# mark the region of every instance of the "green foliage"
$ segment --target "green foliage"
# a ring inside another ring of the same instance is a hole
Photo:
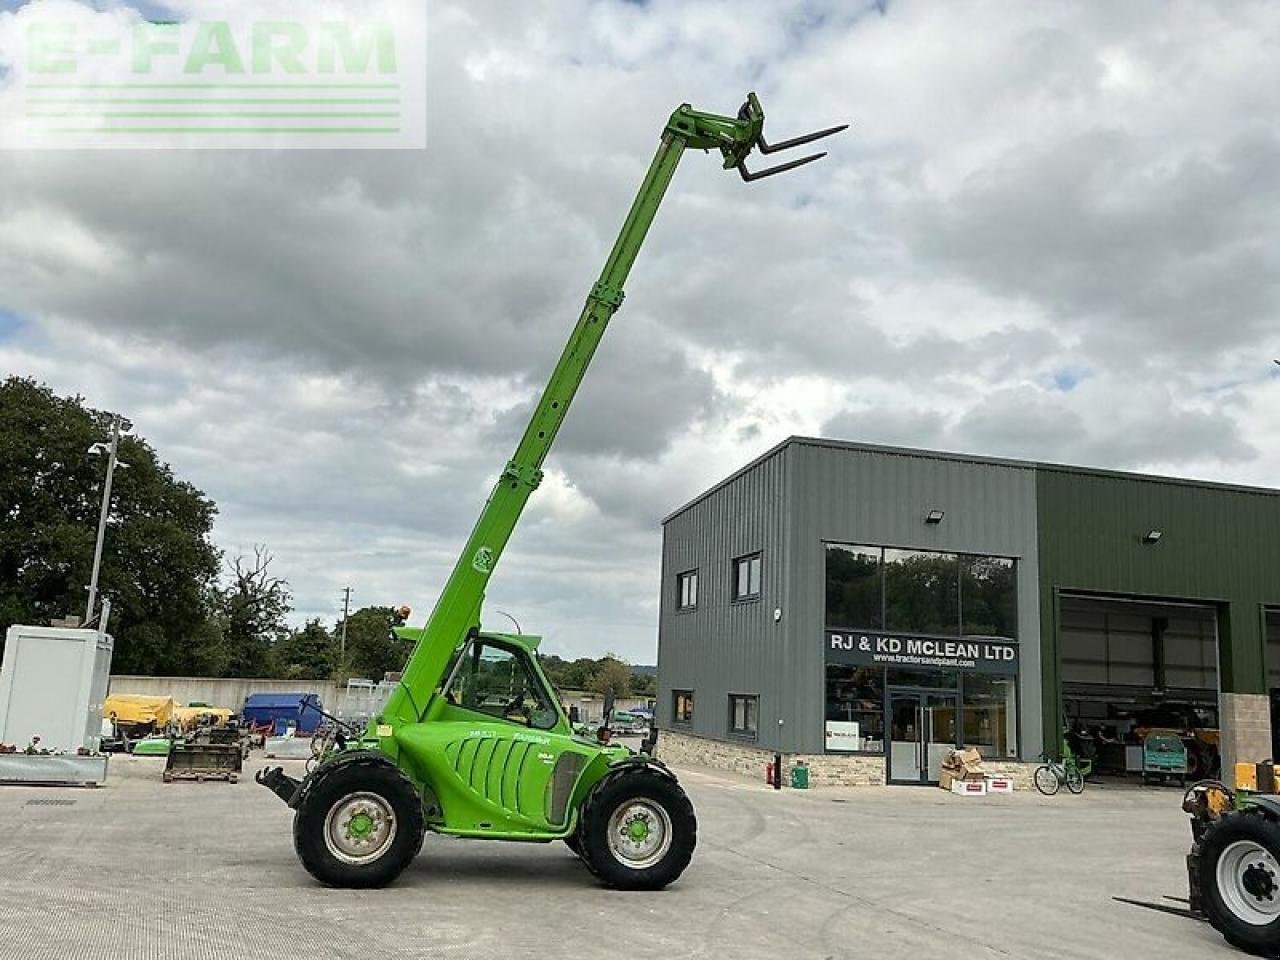
[[[382,606],[368,606],[351,613],[346,622],[345,663],[338,663],[337,672],[340,678],[359,677],[381,680],[386,673],[402,671],[413,645],[392,634],[392,628],[405,625],[400,609]],[[333,630],[335,639],[341,636],[344,623],[340,620]]]
[[[215,606],[219,626],[215,656],[211,658],[218,676],[245,677],[271,677],[279,674],[278,648],[290,634],[286,619],[291,610],[291,595],[286,581],[270,574],[271,556],[265,547],[255,547],[253,560],[238,556],[228,563],[229,585],[215,592]]]
[[[281,644],[278,653],[280,676],[291,679],[326,679],[333,673],[337,658],[337,647],[332,635],[317,618],[307,621],[302,628],[294,630]]]
[[[613,654],[607,654],[601,659],[579,658],[569,662],[555,654],[540,654],[540,662],[549,679],[559,691],[586,691],[602,694],[610,682],[614,683],[616,696],[656,696],[656,676],[636,671],[624,660]]]
[[[602,696],[611,688],[617,697],[628,697],[631,692],[631,670],[628,664],[613,654],[607,654],[597,662],[596,669],[588,679],[587,690]]]
[[[0,634],[15,622],[44,623],[50,619],[83,614],[90,575],[105,462],[86,451],[110,435],[111,414],[87,408],[80,397],[63,398],[32,380],[13,377],[0,382]],[[218,552],[208,538],[217,508],[196,487],[177,479],[142,438],[125,436],[120,443],[119,458],[130,466],[114,476],[111,519],[105,539],[99,591],[113,602],[111,629],[116,638],[113,671],[120,673],[193,673],[201,658],[193,639],[205,629],[211,592],[218,569]]]

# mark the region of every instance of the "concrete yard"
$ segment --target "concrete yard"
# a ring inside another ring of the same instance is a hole
[[[0,787],[0,831],[6,838],[0,880],[0,958],[30,960],[378,958],[716,958],[1148,957],[1181,960],[1239,957],[1206,925],[1113,902],[1113,895],[1149,899],[1185,894],[1184,858],[1189,835],[1176,790],[1090,789],[1082,797],[1029,795],[963,800],[929,788],[785,791],[710,771],[680,771],[700,817],[700,840],[693,863],[679,883],[658,894],[618,893],[600,888],[563,844],[523,845],[428,837],[421,856],[392,889],[356,892],[321,888],[303,870],[292,853],[290,810],[247,778],[239,783],[161,783],[162,759],[115,757],[105,788]]]

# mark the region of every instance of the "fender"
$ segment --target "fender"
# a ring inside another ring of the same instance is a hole
[[[1261,814],[1274,821],[1280,822],[1280,796],[1268,795],[1252,795],[1242,799],[1242,810],[1258,810]]]
[[[296,810],[314,787],[336,769],[353,764],[372,766],[380,764],[387,765],[399,771],[399,767],[382,752],[369,750],[349,750],[323,763],[301,781],[284,774],[282,767],[265,768],[255,775],[255,781],[273,791],[291,808]]]

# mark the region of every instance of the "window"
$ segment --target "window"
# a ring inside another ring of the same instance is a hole
[[[945,636],[1017,637],[1016,561],[1007,558],[841,544],[826,544],[826,626],[833,629],[866,630]]]
[[[907,550],[885,549],[884,555],[885,605],[885,629],[890,631],[954,636],[960,634],[959,573],[958,557],[954,554]]]
[[[673,722],[679,724],[691,724],[693,719],[694,699],[693,692],[686,690],[674,690],[673,695]]]
[[[833,664],[827,664],[826,669],[826,720],[827,742],[839,744],[831,749],[883,753],[885,701],[884,669],[880,667],[861,667]]]
[[[689,610],[697,607],[698,572],[696,569],[677,575],[677,610]]]
[[[831,627],[878,629],[882,627],[882,593],[881,548],[835,545],[830,545],[827,551],[826,574],[827,609],[827,625]]]
[[[466,648],[450,679],[444,698],[452,705],[507,721],[541,729],[550,729],[555,726],[558,716],[543,687],[531,670],[526,657],[512,649],[483,640],[473,640]]]
[[[758,731],[758,695],[743,695],[729,694],[729,732],[734,735],[755,739]]]
[[[960,585],[962,624],[962,633],[967,636],[1016,637],[1016,576],[1014,560],[1006,558],[975,556],[960,556]]]
[[[997,677],[969,674],[963,678],[963,741],[966,746],[977,748],[984,759],[1016,758],[1017,724],[1015,677]]]
[[[733,560],[733,585],[732,596],[735,601],[759,598],[761,590],[762,555],[758,553]]]

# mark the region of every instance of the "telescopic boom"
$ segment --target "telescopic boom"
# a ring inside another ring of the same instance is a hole
[[[374,719],[368,735],[384,740],[391,734],[385,727],[420,721],[447,660],[472,630],[478,627],[485,588],[529,498],[542,479],[542,467],[609,322],[623,301],[623,286],[685,149],[720,150],[725,169],[736,169],[744,181],[751,182],[805,165],[826,156],[820,152],[752,173],[745,162],[755,148],[764,155],[806,144],[842,131],[847,123],[770,145],[763,137],[764,114],[756,95],[751,92],[735,118],[695,111],[686,103],[673,112],[662,133],[660,144],[603,270],[587,297],[586,303],[515,452],[498,479],[406,665],[401,680],[385,706],[382,716]]]

